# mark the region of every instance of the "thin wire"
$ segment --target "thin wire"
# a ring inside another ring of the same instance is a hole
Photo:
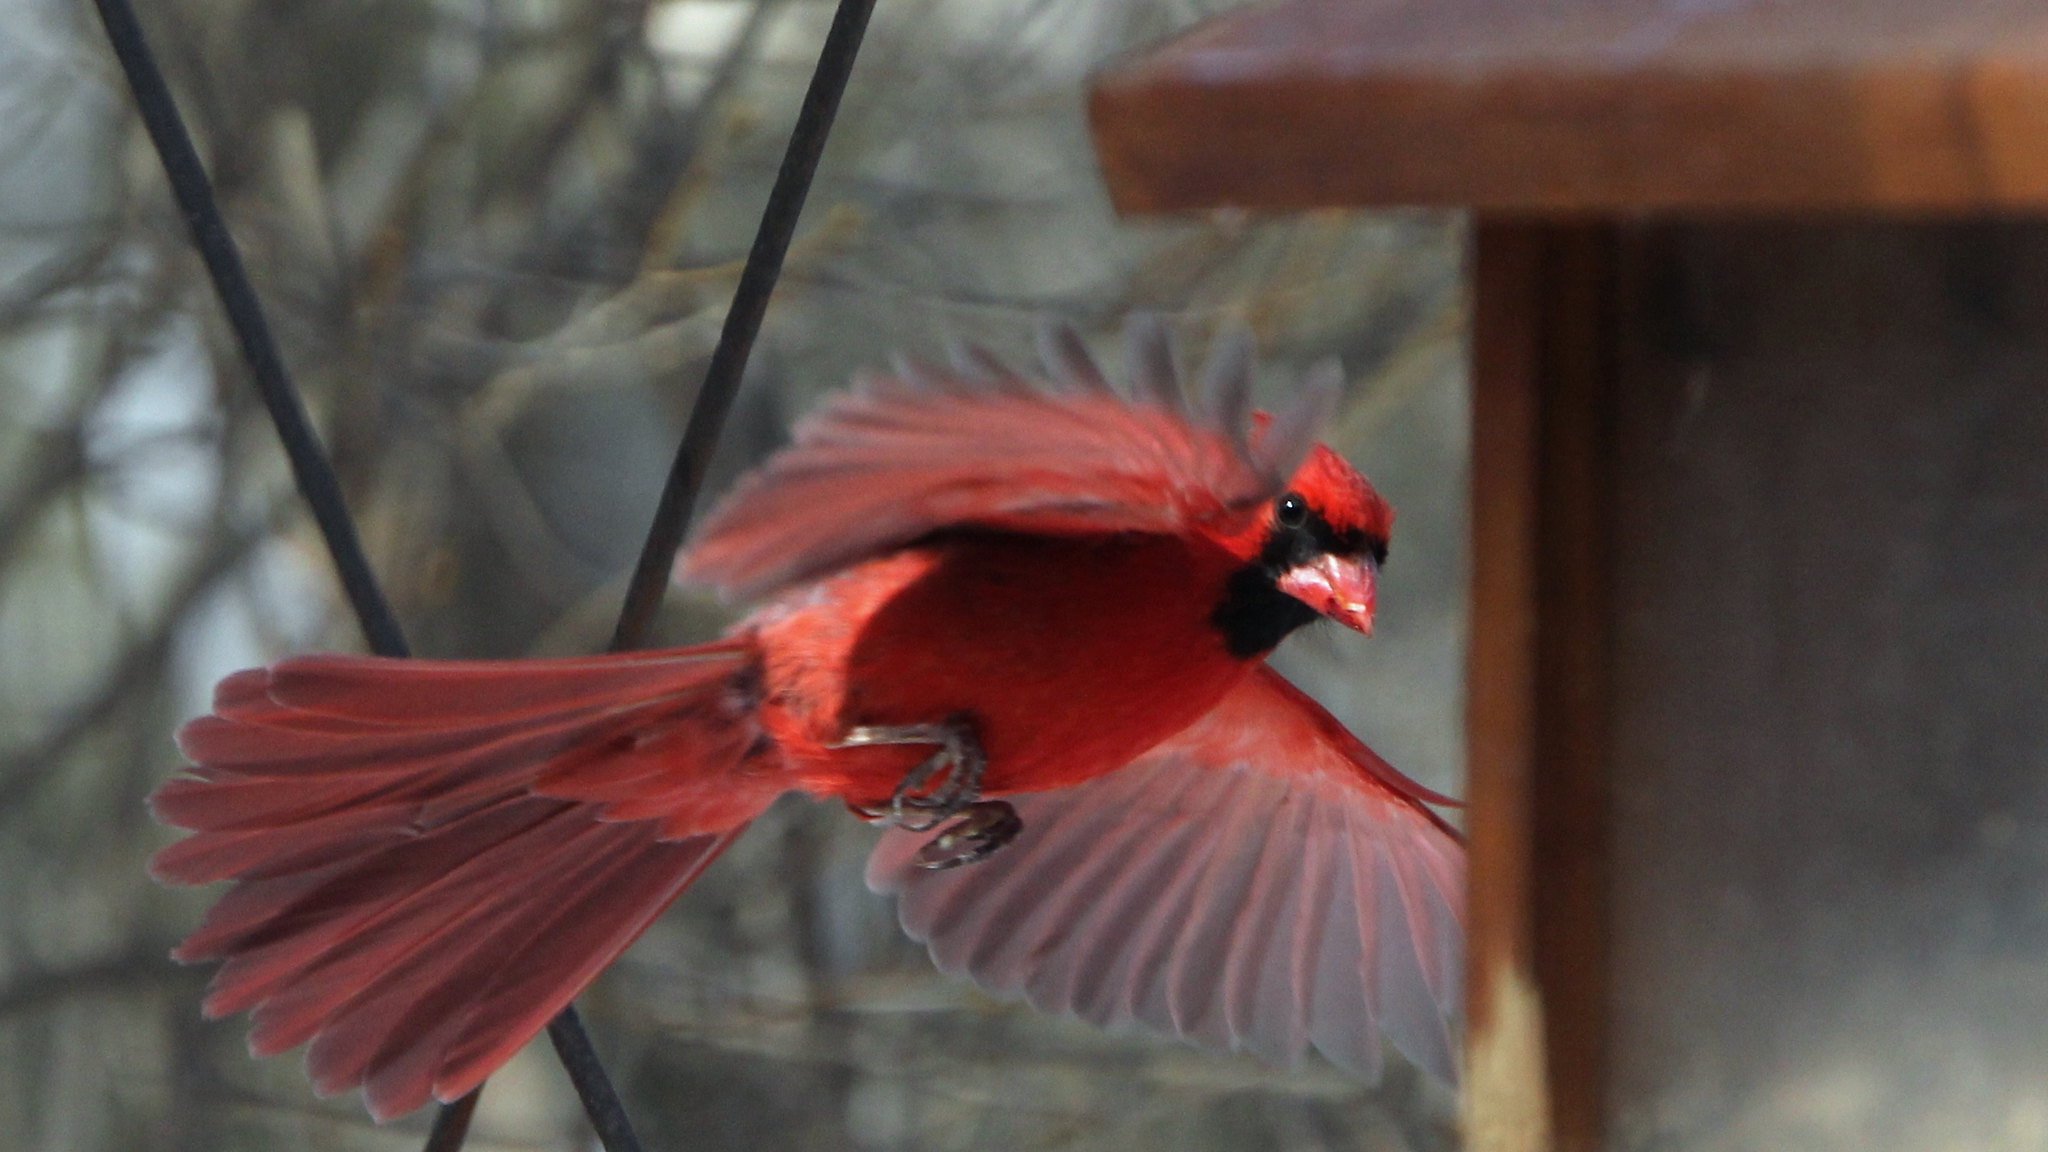
[[[100,16],[176,198],[285,451],[298,486],[324,538],[344,590],[372,650],[383,655],[408,656],[408,644],[366,558],[339,483],[283,361],[259,301],[219,209],[214,191],[128,0],[94,0]]]
[[[874,0],[840,0],[813,74],[731,304],[637,564],[610,647],[615,651],[641,646],[657,612],[725,420],[738,389],[874,7]]]

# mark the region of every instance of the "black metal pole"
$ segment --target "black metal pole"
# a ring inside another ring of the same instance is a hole
[[[363,551],[338,480],[289,375],[205,171],[128,0],[95,0],[101,19],[178,202],[286,452],[299,489],[310,506],[370,648],[381,655],[407,656],[410,649]],[[626,1114],[572,1008],[550,1023],[550,1034],[568,1064],[571,1052],[580,1054],[569,1071],[587,1113],[610,1152],[640,1152]],[[428,1141],[429,1152],[458,1152],[465,1139],[478,1096],[475,1092],[440,1109]]]
[[[560,1061],[585,1104],[589,1120],[608,1152],[638,1152],[640,1145],[627,1112],[618,1102],[609,1078],[580,1020],[580,1015],[572,1004],[549,1023],[548,1034]],[[600,1111],[590,1107],[591,1101],[609,1098],[614,1106]]]
[[[438,1109],[423,1152],[459,1152],[465,1142],[481,1091],[481,1087]]]
[[[876,0],[840,0],[800,109],[747,258],[628,589],[609,648],[617,652],[642,644],[660,604],[725,420],[741,382],[868,25]],[[587,1104],[582,1077],[588,1073],[603,1083],[603,1070],[572,1005],[550,1024],[548,1035]],[[610,1152],[639,1148],[622,1108],[603,1118],[593,1111],[590,1119]]]
[[[635,570],[611,644],[613,651],[640,646],[658,610],[725,420],[738,389],[869,22],[876,0],[840,0],[805,96],[751,248]]]

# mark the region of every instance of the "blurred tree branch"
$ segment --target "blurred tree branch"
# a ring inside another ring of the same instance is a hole
[[[166,656],[191,607],[237,569],[291,517],[301,515],[294,498],[276,500],[269,514],[252,525],[224,531],[183,580],[170,591],[162,613],[141,637],[131,640],[113,664],[111,673],[42,738],[5,756],[7,771],[0,779],[0,811],[9,811],[48,779],[74,745],[119,709],[133,694],[154,688],[161,682]]]
[[[155,987],[170,984],[198,987],[204,981],[201,973],[168,965],[161,953],[155,951],[95,960],[62,968],[29,971],[0,986],[0,1024],[20,1014],[36,1011],[69,999],[95,996],[141,987]]]

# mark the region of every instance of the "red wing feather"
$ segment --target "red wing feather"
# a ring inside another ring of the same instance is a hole
[[[947,972],[968,975],[985,988],[1109,1027],[1133,1022],[1220,1049],[1246,1051],[1285,1066],[1313,1047],[1337,1064],[1376,1078],[1381,1068],[1381,1037],[1446,1082],[1456,1082],[1455,1030],[1464,929],[1464,858],[1459,836],[1420,801],[1431,794],[1385,765],[1308,697],[1262,666],[1206,718],[1124,769],[1071,789],[1012,798],[1024,825],[1016,840],[986,861],[944,872],[919,871],[909,860],[927,837],[896,830],[887,833],[869,862],[869,886],[898,895],[901,924]]]
[[[798,426],[793,444],[750,475],[711,515],[677,569],[682,578],[717,587],[733,598],[757,597],[947,528],[970,527],[1049,535],[1175,531],[1248,513],[1275,495],[1309,447],[1328,401],[1324,389],[1306,389],[1299,406],[1255,436],[1245,422],[1252,373],[1249,334],[1232,333],[1213,357],[1203,403],[1192,415],[1179,400],[1180,388],[1163,328],[1140,320],[1131,327],[1138,401],[1112,393],[1070,332],[1050,335],[1047,369],[1061,384],[1038,386],[975,353],[956,371],[911,367],[831,400]]]

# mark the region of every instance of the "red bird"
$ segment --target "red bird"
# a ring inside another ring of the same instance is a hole
[[[691,648],[558,660],[441,663],[319,654],[231,675],[179,741],[196,766],[155,793],[157,818],[196,833],[157,855],[153,871],[167,883],[234,882],[176,958],[223,961],[204,1007],[210,1017],[250,1010],[252,1051],[267,1055],[309,1042],[308,1074],[323,1095],[359,1087],[379,1119],[466,1094],[512,1056],[623,950],[777,797],[790,791],[839,800],[889,830],[867,873],[943,969],[1101,1024],[1131,1021],[1286,1064],[1310,1049],[1376,1077],[1383,1037],[1448,1081],[1462,944],[1463,855],[1458,835],[1425,805],[1449,802],[1396,772],[1263,661],[1288,632],[1323,616],[1368,633],[1393,512],[1367,481],[1313,437],[1335,394],[1331,368],[1278,418],[1247,417],[1252,342],[1240,332],[1220,340],[1190,412],[1162,328],[1145,320],[1131,327],[1135,399],[1114,393],[1071,331],[1045,334],[1046,385],[971,353],[955,371],[910,366],[831,401],[707,520],[679,574],[763,605],[719,641]]]

